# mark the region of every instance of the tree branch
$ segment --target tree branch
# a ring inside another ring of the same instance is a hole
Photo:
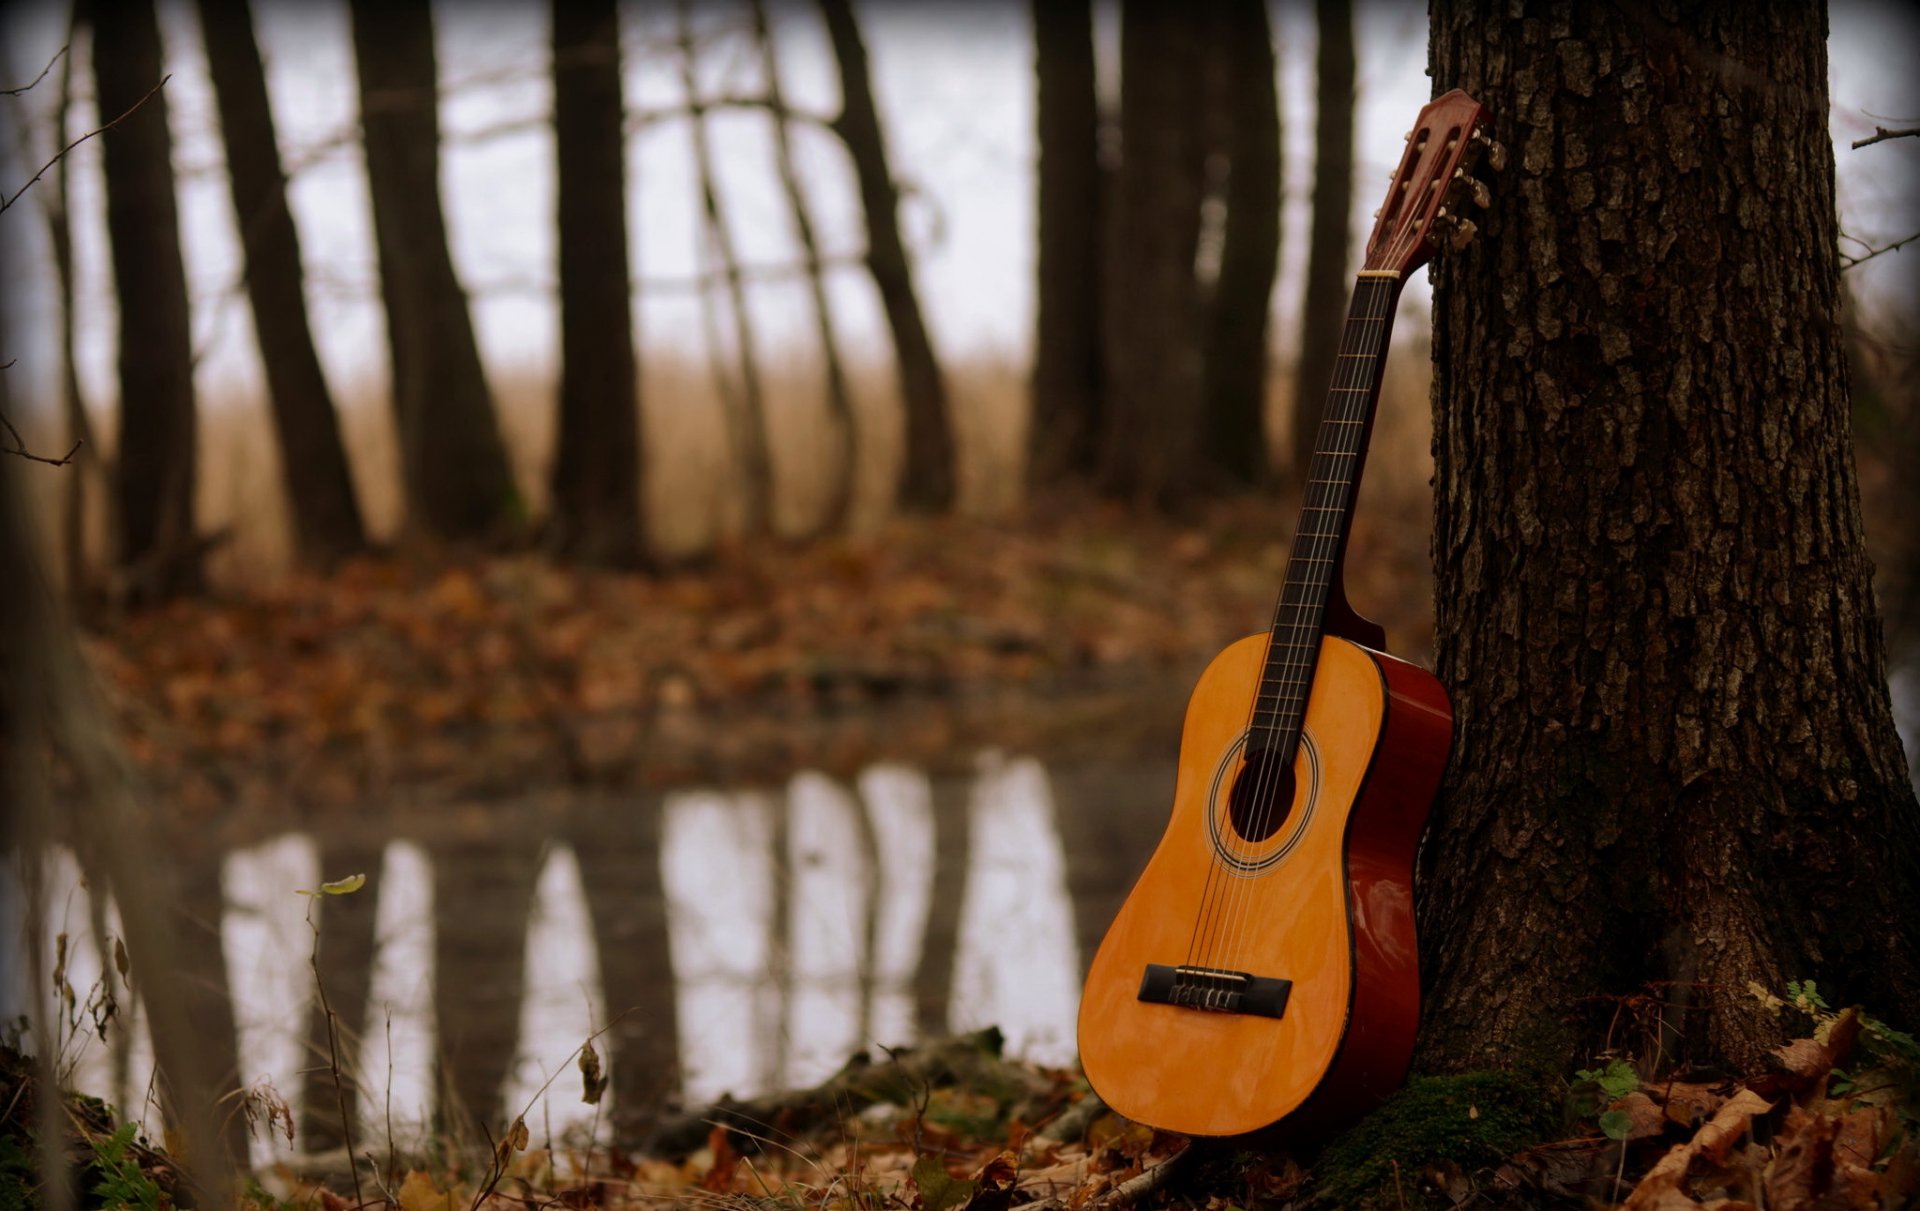
[[[112,129],[138,110],[165,86],[170,79],[170,74],[162,78],[126,110],[105,124],[87,132],[64,146],[35,173],[33,177],[12,194],[0,202],[0,214],[8,209],[30,188],[77,146],[98,135]]]
[[[1897,251],[1901,248],[1920,239],[1920,232],[1916,232],[1893,243],[1878,248],[1874,248],[1859,257],[1843,257],[1842,272],[1852,269],[1884,253]]]
[[[1920,136],[1920,127],[1893,129],[1876,126],[1874,135],[1855,141],[1850,145],[1852,149],[1858,149],[1887,140],[1899,138]]]
[[[18,96],[30,91],[45,79],[52,69],[69,51],[70,44],[66,44],[58,49],[38,75],[30,82],[25,85],[13,88],[0,89],[0,94],[12,96]]]
[[[57,467],[67,465],[72,462],[84,444],[84,440],[77,440],[71,450],[64,456],[57,459],[32,453],[28,450],[20,433],[4,413],[0,413],[0,426],[4,426],[13,443],[12,448],[0,446],[0,452]],[[15,363],[10,361],[5,365],[10,366]]]

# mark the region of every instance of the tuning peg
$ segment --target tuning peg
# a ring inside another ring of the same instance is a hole
[[[1372,217],[1376,220],[1378,220],[1383,212],[1384,207],[1378,208],[1372,213]]]
[[[1496,172],[1504,169],[1507,159],[1506,148],[1500,143],[1492,139],[1482,131],[1476,131],[1472,137],[1473,142],[1481,146],[1485,153],[1487,161]]]
[[[1491,205],[1491,194],[1485,183],[1476,178],[1469,177],[1468,181],[1470,185],[1472,203],[1483,210]]]
[[[1477,226],[1470,220],[1461,219],[1452,226],[1449,238],[1449,247],[1457,251],[1467,246],[1472,240],[1477,232]]]

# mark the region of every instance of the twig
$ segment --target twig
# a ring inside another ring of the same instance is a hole
[[[1886,252],[1896,252],[1901,248],[1920,239],[1920,232],[1916,232],[1891,244],[1876,248],[1858,257],[1844,258],[1842,272],[1850,270]]]
[[[0,212],[7,210],[30,188],[77,146],[100,134],[112,129],[138,110],[170,81],[169,75],[162,77],[160,81],[139,98],[127,109],[107,123],[83,134],[60,149],[30,179],[11,195],[0,202]]]
[[[327,1028],[329,1052],[329,1072],[334,1082],[347,1159],[354,1184],[356,1206],[365,1206],[354,1147],[351,1118],[347,1108],[345,1083],[338,1056],[336,1018],[329,1001],[318,964],[319,933],[313,915],[314,906],[320,901],[316,895],[307,905],[306,920],[314,940],[309,959]]]
[[[1085,1204],[1084,1211],[1110,1211],[1135,1204],[1168,1184],[1200,1149],[1190,1144],[1184,1151],[1122,1183]],[[1053,1198],[1028,1205],[1023,1211],[1062,1211],[1067,1205],[1063,1199]]]
[[[0,93],[11,96],[18,96],[30,91],[45,79],[52,69],[68,52],[71,44],[63,44],[53,55],[37,76],[28,84],[14,88],[0,89]]]
[[[72,462],[84,444],[84,439],[77,440],[67,454],[57,459],[32,453],[27,449],[23,439],[18,430],[4,414],[0,412],[0,426],[4,426],[14,443],[12,448],[0,447],[0,452],[57,467],[67,465]]]
[[[1852,149],[1859,149],[1874,144],[1896,138],[1920,136],[1920,127],[1913,127],[1898,129],[1891,129],[1880,126],[1876,126],[1874,135],[1855,141],[1850,145]]]

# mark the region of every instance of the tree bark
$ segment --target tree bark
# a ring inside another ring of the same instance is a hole
[[[297,232],[288,205],[267,88],[248,0],[198,0],[200,22],[218,105],[232,194],[246,266],[246,280],[300,558],[322,565],[363,548],[365,536],[333,403],[310,333]]]
[[[151,94],[163,77],[161,44],[152,0],[98,0],[93,9],[93,61],[98,109],[103,123],[140,105],[101,140],[107,203],[107,229],[119,314],[119,423],[116,486],[120,570],[130,600],[144,603],[198,590],[202,579],[194,516],[197,436],[188,292],[181,251],[165,88]]]
[[[1348,275],[1354,163],[1355,62],[1352,0],[1317,0],[1316,11],[1318,34],[1314,185],[1299,356],[1294,386],[1291,425],[1291,466],[1295,482],[1304,483],[1315,448],[1327,391],[1332,383],[1346,302],[1352,279]]]
[[[1226,84],[1227,144],[1226,218],[1219,273],[1207,311],[1203,396],[1203,457],[1208,472],[1231,486],[1250,486],[1263,480],[1268,469],[1265,417],[1270,303],[1280,248],[1281,129],[1271,28],[1265,0],[1235,0],[1222,6],[1211,22]]]
[[[1090,0],[1032,0],[1037,88],[1037,304],[1029,438],[1029,481],[1038,485],[1095,471],[1101,418],[1102,368],[1100,348],[1102,185],[1097,146],[1099,120]]]
[[[639,563],[644,547],[639,476],[638,391],[626,222],[625,146],[617,0],[554,0],[552,18],[558,245],[562,359],[557,453],[552,474],[552,542],[561,553],[590,562],[629,566]]]
[[[409,529],[441,540],[487,538],[510,527],[521,511],[479,356],[465,296],[452,263],[440,198],[436,60],[430,0],[349,0],[367,169],[392,358],[392,384]]]
[[[1101,488],[1111,495],[1158,504],[1171,503],[1192,490],[1200,435],[1201,361],[1199,303],[1194,268],[1202,188],[1203,156],[1199,131],[1202,66],[1200,23],[1192,14],[1154,0],[1123,0],[1121,12],[1121,161],[1115,189],[1115,215],[1106,274],[1105,344],[1106,416],[1101,437]]]
[[[1664,980],[1683,1055],[1754,1069],[1779,1038],[1751,989],[1817,976],[1828,993],[1910,1022],[1920,994],[1920,820],[1894,729],[1849,440],[1848,386],[1841,343],[1824,13],[1818,4],[1752,7],[1723,0],[1681,0],[1662,9],[1435,2],[1430,71],[1438,88],[1462,87],[1486,104],[1515,160],[1498,182],[1480,243],[1434,266],[1437,666],[1454,699],[1457,744],[1425,849],[1421,922],[1432,989],[1420,1061],[1430,1069],[1565,1063],[1618,1009],[1602,999]]]
[[[905,454],[897,499],[904,508],[941,511],[953,505],[956,489],[955,454],[946,384],[921,312],[910,261],[898,227],[899,190],[892,175],[873,97],[866,49],[849,0],[819,0],[837,65],[842,95],[842,111],[833,124],[853,160],[865,219],[868,261],[895,345],[906,424]]]

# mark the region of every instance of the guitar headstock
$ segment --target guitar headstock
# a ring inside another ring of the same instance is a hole
[[[1445,238],[1456,249],[1470,241],[1477,227],[1462,212],[1470,204],[1485,208],[1491,200],[1486,185],[1472,174],[1483,158],[1496,171],[1504,165],[1505,151],[1484,132],[1489,117],[1481,105],[1466,93],[1455,88],[1423,107],[1411,133],[1368,241],[1365,270],[1404,276],[1429,260],[1435,237]]]

